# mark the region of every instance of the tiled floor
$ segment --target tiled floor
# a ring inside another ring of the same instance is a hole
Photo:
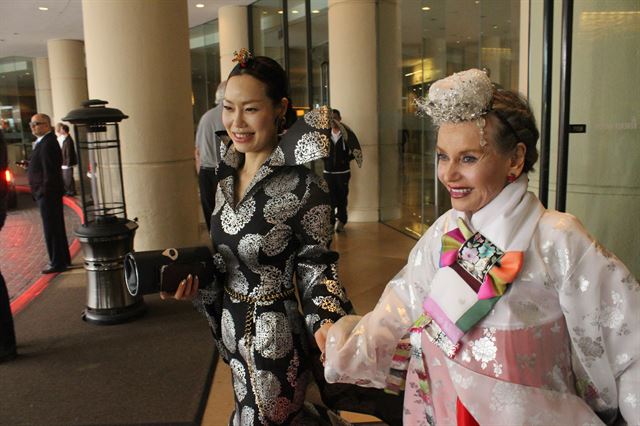
[[[399,232],[379,223],[349,223],[345,233],[336,235],[333,248],[340,253],[339,268],[339,275],[358,313],[364,314],[373,308],[388,281],[403,267],[410,250],[416,244],[415,240]],[[233,399],[230,373],[228,366],[221,362],[216,371],[203,421],[203,426],[227,426],[230,414],[233,410]],[[343,417],[354,423],[376,420],[370,417],[349,413],[343,413]]]

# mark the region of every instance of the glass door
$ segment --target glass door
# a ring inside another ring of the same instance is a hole
[[[640,229],[636,215],[640,208],[640,134],[638,123],[640,119],[640,87],[637,79],[640,72],[640,4],[637,0],[582,0],[573,2],[572,32],[562,39],[562,11],[557,8],[554,14],[555,27],[553,37],[556,41],[554,49],[561,50],[561,43],[570,43],[571,51],[569,69],[566,78],[570,88],[567,147],[566,154],[566,172],[556,164],[563,157],[559,102],[554,103],[550,113],[556,117],[551,126],[551,162],[548,197],[550,208],[557,208],[577,216],[588,230],[599,242],[622,260],[636,277],[640,275]],[[560,100],[564,95],[560,83],[561,62],[554,53],[553,91]]]

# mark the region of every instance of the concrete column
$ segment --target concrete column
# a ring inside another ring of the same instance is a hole
[[[402,159],[400,155],[402,136],[402,66],[401,21],[400,0],[381,0],[378,7],[380,15],[386,18],[379,21],[379,34],[385,34],[379,40],[379,56],[386,59],[379,63],[379,72],[384,78],[380,79],[379,85],[380,129],[380,148],[381,162],[379,166],[380,174],[380,215],[383,220],[395,219],[401,217],[401,194],[400,190],[401,166]]]
[[[161,249],[167,247],[182,247],[198,244],[198,213],[200,206],[197,195],[197,185],[193,162],[193,135],[187,2],[171,0],[123,0],[99,1],[83,0],[83,18],[90,97],[109,101],[109,106],[121,109],[129,118],[120,123],[120,130],[124,185],[128,217],[138,217],[139,228],[135,240],[135,250]]]
[[[363,151],[364,163],[362,169],[352,166],[352,174],[349,198],[349,219],[353,221],[379,221],[379,166],[378,143],[378,107],[376,32],[376,0],[329,0],[328,13],[329,40],[330,94],[332,107],[340,110],[344,122],[352,128],[358,137]]]
[[[46,58],[35,58],[33,62],[34,70],[34,76],[36,96],[37,111],[53,117],[53,112],[52,93],[49,66],[49,59],[45,57]]]
[[[227,79],[228,75],[235,65],[232,61],[233,57],[233,52],[243,48],[248,48],[249,44],[248,33],[249,35],[247,6],[223,6],[218,11],[219,33],[220,58],[221,76],[223,80]]]
[[[47,45],[51,83],[51,90],[53,102],[53,114],[52,119],[54,123],[60,121],[68,112],[81,106],[81,102],[85,101],[88,97],[86,72],[84,50],[84,42],[77,40],[70,40],[59,39],[55,40],[48,40]]]

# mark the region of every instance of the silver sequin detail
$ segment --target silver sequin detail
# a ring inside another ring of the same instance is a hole
[[[475,120],[487,113],[493,94],[493,87],[489,78],[484,71],[476,69],[470,69],[439,80],[430,86],[428,98],[420,98],[414,101],[421,111],[431,116],[434,124],[438,126],[449,122],[454,123]]]
[[[257,318],[255,326],[255,339],[254,348],[264,357],[270,359],[279,359],[287,355],[293,348],[293,342],[288,320],[284,314],[280,312],[264,312]]]
[[[277,377],[272,372],[264,370],[257,370],[255,376],[256,397],[260,399],[265,409],[267,415],[270,417],[269,413],[273,412],[276,404],[276,400],[281,393],[281,385]]]
[[[215,199],[215,204],[214,209],[212,213],[213,215],[217,215],[219,212],[222,206],[225,202],[225,199],[220,185],[218,185],[216,190]]]

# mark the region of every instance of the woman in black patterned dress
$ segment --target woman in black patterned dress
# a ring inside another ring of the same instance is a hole
[[[310,111],[279,139],[278,134],[285,126],[285,118],[289,109],[286,74],[277,62],[267,57],[252,58],[239,54],[239,62],[229,75],[224,100],[223,121],[232,143],[222,148],[222,160],[217,171],[219,184],[211,221],[211,235],[221,275],[214,286],[197,290],[197,280],[184,282],[176,294],[178,298],[194,295],[206,314],[222,357],[230,365],[235,399],[235,410],[229,423],[235,425],[315,424],[304,405],[306,387],[311,377],[306,334],[313,335],[322,326],[332,323],[350,311],[351,306],[337,276],[337,254],[327,249],[332,233],[330,221],[331,208],[327,184],[303,164],[328,155],[329,109]]]

